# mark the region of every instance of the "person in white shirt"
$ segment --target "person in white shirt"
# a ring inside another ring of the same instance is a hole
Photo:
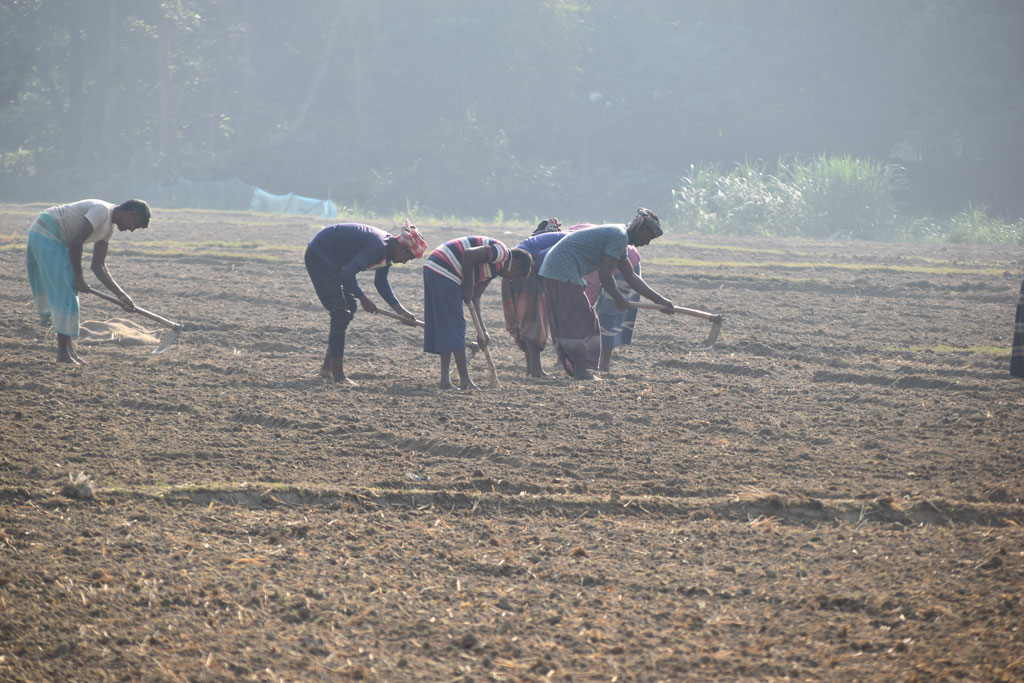
[[[149,206],[143,200],[133,199],[118,205],[95,199],[86,200],[50,207],[40,214],[29,229],[26,259],[29,280],[41,322],[53,322],[58,338],[57,362],[79,365],[85,364],[75,350],[73,339],[79,335],[79,294],[92,291],[84,278],[82,263],[83,244],[94,243],[90,268],[100,282],[118,298],[126,312],[134,311],[134,302],[112,278],[105,265],[109,242],[115,226],[121,231],[133,231],[148,227],[151,213]]]

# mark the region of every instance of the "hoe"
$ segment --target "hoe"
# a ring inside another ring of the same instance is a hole
[[[712,327],[708,337],[703,343],[704,349],[709,350],[712,348],[718,337],[721,330],[723,319],[723,315],[678,306],[674,306],[675,312],[702,318],[712,322]],[[634,308],[641,308],[659,310],[663,307],[653,302],[630,302],[630,306]]]
[[[170,331],[164,334],[161,338],[159,345],[151,353],[158,354],[165,352],[170,346],[176,342],[183,328],[182,323],[177,323],[161,316],[144,309],[137,307],[133,311],[171,329]],[[103,299],[120,306],[121,304],[120,300],[108,294],[92,289],[91,292]]]

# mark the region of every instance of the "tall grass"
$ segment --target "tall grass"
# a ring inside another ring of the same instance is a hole
[[[878,162],[845,156],[831,156],[822,154],[807,163],[797,159],[779,162],[779,175],[801,205],[801,233],[816,236],[874,239],[888,239],[895,235],[899,220],[894,197],[904,182],[895,166]]]
[[[885,238],[892,235],[898,219],[893,195],[902,181],[895,167],[848,156],[829,156],[824,154],[808,161],[798,158],[778,160],[774,175],[765,162],[743,162],[725,174],[715,165],[693,165],[672,194],[676,218],[687,228],[701,232],[771,236],[794,235],[821,237]]]
[[[685,231],[737,235],[779,236],[906,241],[976,242],[1024,244],[1024,219],[1009,222],[990,217],[985,208],[972,205],[946,219],[902,216],[894,198],[905,182],[897,167],[869,160],[823,154],[809,160],[794,157],[777,161],[773,174],[765,162],[743,162],[724,172],[715,164],[693,165],[672,192],[675,223]]]

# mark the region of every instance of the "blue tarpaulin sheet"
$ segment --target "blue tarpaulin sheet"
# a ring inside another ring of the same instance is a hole
[[[249,209],[256,211],[278,213],[297,213],[329,218],[334,218],[337,212],[333,201],[304,197],[291,193],[284,195],[274,195],[255,187]]]
[[[334,218],[337,214],[337,208],[331,200],[310,198],[294,194],[275,195],[235,178],[217,181],[193,181],[186,179],[179,179],[172,184],[147,186],[131,193],[147,200],[152,206],[164,208],[184,208],[230,210],[249,210],[273,213],[295,213],[327,218]]]

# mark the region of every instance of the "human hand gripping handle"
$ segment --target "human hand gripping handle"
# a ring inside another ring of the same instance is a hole
[[[491,386],[501,386],[497,377],[495,365],[489,351],[488,345],[486,343],[481,346],[488,364]],[[468,305],[476,330],[479,339],[489,341],[484,330],[477,310],[471,300]]]
[[[130,313],[134,312],[136,308],[133,301],[127,294],[122,291],[116,295],[119,301],[121,306],[126,312]]]
[[[360,298],[360,302],[363,309],[365,311],[368,313],[373,313],[377,312],[378,308],[375,303],[365,296]]]

